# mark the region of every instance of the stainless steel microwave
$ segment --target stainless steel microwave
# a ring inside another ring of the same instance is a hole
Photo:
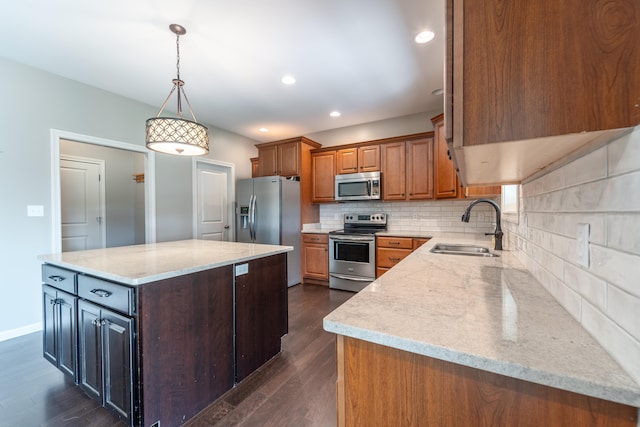
[[[343,174],[335,176],[335,201],[341,201],[372,200],[379,200],[381,197],[381,172],[366,172],[364,173]]]

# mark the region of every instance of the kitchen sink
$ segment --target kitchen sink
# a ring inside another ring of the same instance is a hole
[[[499,257],[500,255],[492,252],[487,248],[482,246],[465,244],[452,244],[443,243],[439,244],[436,244],[431,250],[432,253],[441,254],[446,254],[463,255],[470,256],[493,257]]]

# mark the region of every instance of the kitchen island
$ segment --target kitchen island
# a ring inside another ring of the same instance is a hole
[[[280,339],[287,331],[287,292],[286,253],[293,248],[286,246],[195,240],[180,241],[43,255],[44,356],[77,382],[82,389],[133,426],[181,425],[280,351]]]
[[[490,241],[485,236],[462,234],[436,236],[337,309],[324,318],[324,329],[337,335],[338,363],[338,426],[428,425],[449,426],[485,425],[637,425],[637,409],[640,405],[640,387],[581,326],[553,298],[524,268],[512,253],[503,250],[497,258],[441,254],[429,252],[438,243],[472,243],[490,247]]]

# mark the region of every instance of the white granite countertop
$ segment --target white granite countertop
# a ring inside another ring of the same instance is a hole
[[[130,285],[137,285],[219,267],[286,252],[293,250],[292,246],[285,246],[258,244],[198,240],[177,241],[119,247],[43,255],[38,258],[50,264]]]
[[[503,375],[633,406],[640,407],[640,387],[585,330],[526,270],[509,251],[500,251],[501,257],[491,258],[430,253],[430,249],[437,243],[480,243],[490,248],[490,240],[484,235],[449,234],[436,236],[323,319],[324,329],[331,332]]]

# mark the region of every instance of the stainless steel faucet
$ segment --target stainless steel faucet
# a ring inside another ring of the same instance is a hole
[[[474,201],[468,206],[462,216],[461,221],[468,223],[470,218],[471,209],[476,205],[483,202],[492,205],[496,212],[496,230],[492,233],[485,233],[485,235],[495,235],[495,243],[494,250],[503,250],[502,244],[502,240],[503,234],[501,227],[501,211],[499,205],[494,201],[490,199],[482,198]]]

